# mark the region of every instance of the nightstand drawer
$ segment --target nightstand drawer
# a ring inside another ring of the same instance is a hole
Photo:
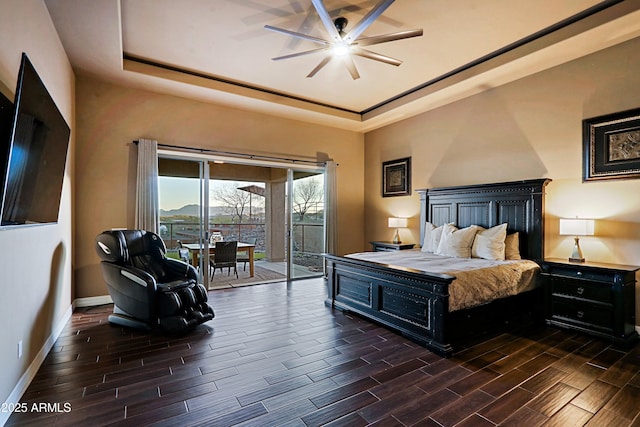
[[[612,303],[613,301],[612,288],[605,283],[593,283],[583,280],[559,276],[554,276],[551,278],[552,294],[557,295],[596,301],[604,303]]]
[[[588,280],[608,283],[612,283],[617,272],[598,270],[579,269],[573,266],[561,267],[563,266],[554,266],[548,270],[555,277],[563,277],[572,278],[580,280]]]
[[[603,307],[591,306],[587,304],[577,304],[571,301],[564,301],[559,298],[553,298],[552,303],[553,319],[567,321],[576,324],[591,327],[595,327],[604,331],[609,332],[613,331],[614,319],[613,312],[609,309]]]

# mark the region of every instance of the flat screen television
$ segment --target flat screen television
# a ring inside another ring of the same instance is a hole
[[[27,56],[23,52],[16,90],[10,134],[8,155],[5,171],[0,224],[4,226],[54,223],[58,221],[59,209],[70,134],[70,129],[42,81]]]
[[[9,155],[10,141],[10,134],[13,118],[13,103],[5,96],[0,91],[0,171],[6,171],[6,167]],[[3,172],[0,176],[0,196],[4,187],[5,179],[5,175]]]

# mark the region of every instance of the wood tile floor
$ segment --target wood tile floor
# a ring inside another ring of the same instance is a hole
[[[49,404],[49,411],[12,414],[7,426],[207,426],[249,425],[254,426],[407,426],[411,425],[430,426],[640,426],[640,346],[624,351],[589,337],[545,327],[523,335],[501,334],[464,350],[447,360],[381,327],[323,306],[324,281],[317,279],[290,283],[276,283],[210,292],[210,300],[216,311],[216,318],[185,337],[173,338],[146,334],[107,325],[108,306],[77,310],[23,397],[24,404]],[[60,413],[50,413],[58,402]]]

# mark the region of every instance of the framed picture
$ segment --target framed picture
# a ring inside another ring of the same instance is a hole
[[[583,120],[583,181],[588,181],[612,179],[623,179],[640,178],[640,108],[617,113]]]
[[[382,167],[382,197],[401,196],[411,195],[411,157],[405,158],[383,162]]]

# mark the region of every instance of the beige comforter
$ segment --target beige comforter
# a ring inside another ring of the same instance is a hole
[[[475,258],[468,259],[447,257],[423,252],[417,249],[391,252],[367,252],[350,254],[346,256],[367,261],[414,269],[429,273],[447,274],[456,277],[449,287],[449,311],[459,310],[484,304],[493,300],[513,295],[533,289],[536,285],[535,277],[540,268],[535,262],[528,260],[495,261]]]

